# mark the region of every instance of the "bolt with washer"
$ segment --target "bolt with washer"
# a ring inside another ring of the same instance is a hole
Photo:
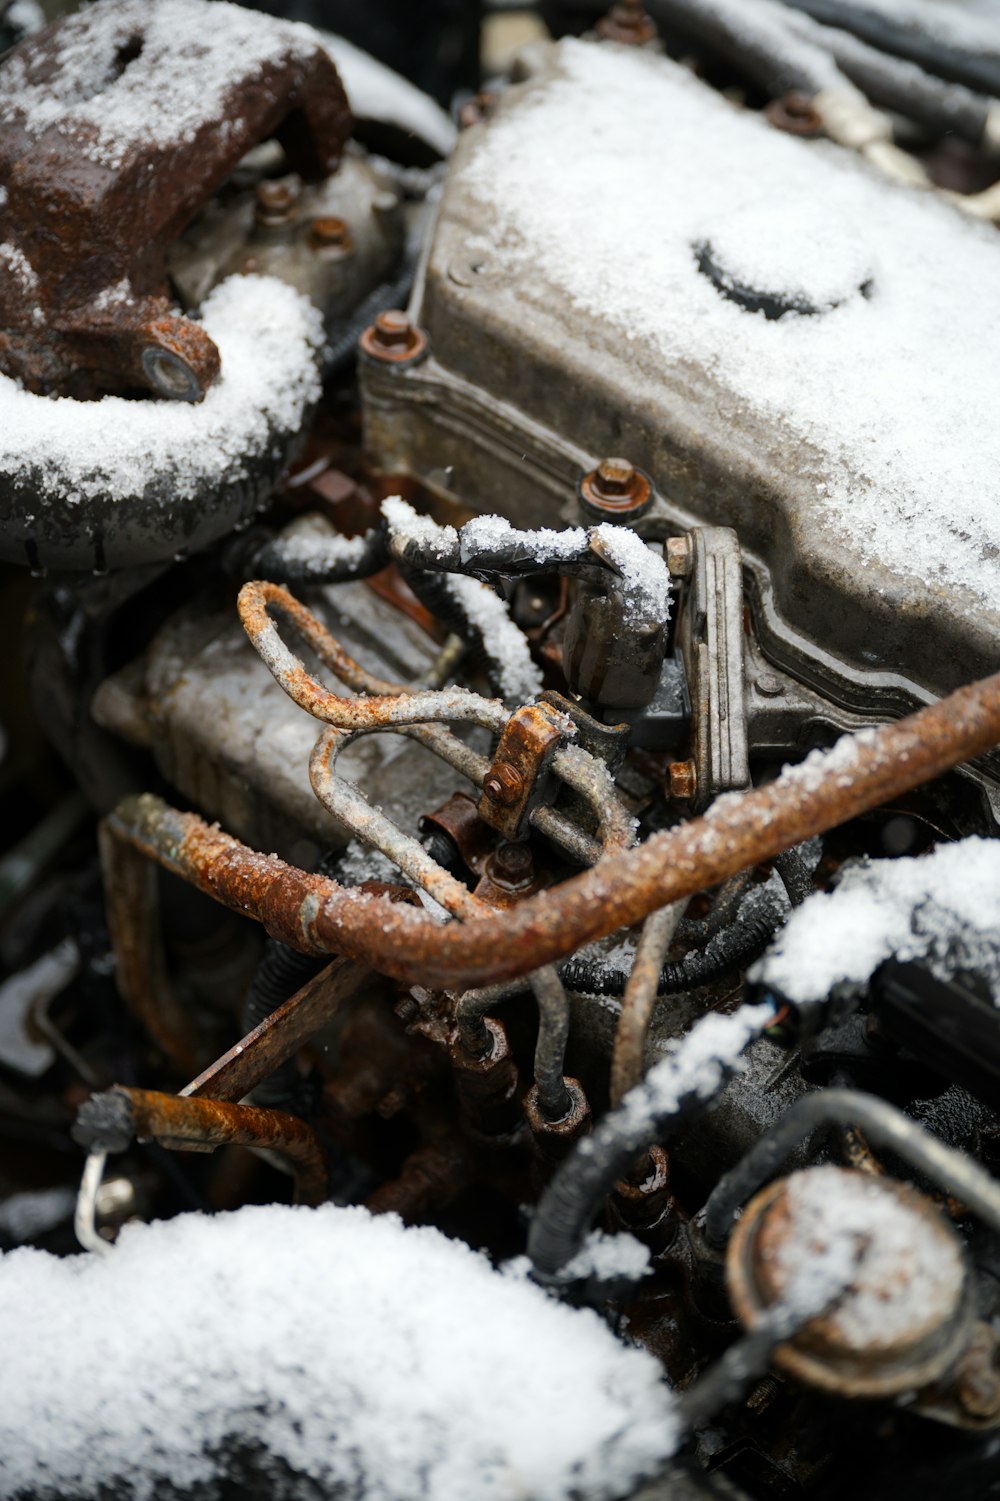
[[[378,314],[374,323],[367,328],[361,336],[359,346],[362,352],[371,359],[379,362],[393,364],[411,364],[423,357],[428,347],[427,335],[412,323],[404,311],[388,310]]]
[[[579,482],[578,495],[582,509],[589,516],[597,520],[629,523],[639,518],[649,509],[653,499],[653,489],[649,476],[632,464],[627,458],[609,457],[602,460],[594,470],[584,475]]]

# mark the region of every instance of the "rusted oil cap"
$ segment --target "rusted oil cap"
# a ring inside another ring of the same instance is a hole
[[[602,460],[595,469],[584,475],[579,481],[578,495],[583,512],[594,520],[628,523],[638,519],[649,509],[653,499],[652,483],[648,475],[625,458],[609,457]]]
[[[823,1277],[842,1254],[849,1254],[855,1268],[851,1282],[827,1313],[808,1321],[798,1335],[775,1351],[773,1363],[807,1384],[847,1397],[886,1397],[917,1389],[940,1377],[965,1347],[973,1324],[968,1277],[960,1240],[930,1199],[903,1182],[834,1166],[819,1166],[798,1172],[765,1188],[752,1200],[738,1224],[727,1251],[726,1278],[731,1301],[744,1327],[752,1329],[766,1309],[805,1291],[810,1278]]]

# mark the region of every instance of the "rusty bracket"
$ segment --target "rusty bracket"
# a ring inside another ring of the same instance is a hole
[[[176,312],[166,271],[167,249],[253,146],[274,136],[284,145],[289,169],[314,180],[335,171],[352,127],[349,104],[331,58],[300,29],[203,0],[100,0],[23,43],[4,59],[0,76],[0,195],[4,202],[0,271],[0,369],[36,392],[84,397],[143,388],[172,399],[199,401],[221,371],[218,349],[198,323]]]
[[[479,816],[508,840],[519,840],[526,832],[531,812],[544,800],[550,784],[549,768],[558,749],[573,728],[570,720],[558,710],[544,703],[537,703],[520,708],[512,714],[504,727],[494,759],[484,778],[478,808]]]

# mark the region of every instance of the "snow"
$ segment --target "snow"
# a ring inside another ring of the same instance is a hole
[[[920,1210],[900,1197],[892,1180],[886,1182],[834,1166],[819,1166],[791,1174],[782,1199],[788,1212],[787,1226],[774,1241],[773,1269],[768,1269],[782,1300],[803,1308],[823,1306],[825,1289],[848,1284],[848,1290],[827,1316],[840,1341],[851,1349],[878,1354],[927,1324],[948,1319],[962,1295],[964,1270],[959,1247],[943,1227],[938,1233]]]
[[[152,1501],[166,1481],[202,1494],[222,1467],[217,1453],[228,1440],[255,1442],[327,1493],[338,1487],[365,1501],[555,1501],[583,1494],[594,1501],[624,1494],[669,1455],[678,1437],[672,1402],[654,1357],[619,1343],[596,1313],[562,1306],[529,1281],[495,1272],[485,1257],[431,1229],[404,1229],[397,1219],[329,1206],[313,1210],[275,1206],[126,1227],[111,1256],[60,1259],[26,1248],[0,1258],[0,1320],[6,1339],[0,1378],[0,1495],[47,1487],[89,1498],[114,1477],[139,1501]]]
[[[13,0],[3,15],[4,25],[25,36],[39,32],[45,26],[45,17],[41,7],[35,0]]]
[[[221,351],[222,375],[200,404],[110,397],[94,402],[43,398],[23,390],[15,381],[0,374],[0,474],[28,478],[34,489],[50,486],[59,493],[76,492],[76,499],[108,495],[118,501],[140,492],[153,476],[168,475],[177,500],[197,495],[207,486],[245,472],[247,455],[265,449],[276,433],[297,431],[321,388],[314,354],[322,339],[321,318],[308,300],[274,277],[236,276],[221,283],[204,303],[199,321]]]
[[[685,1101],[710,1099],[720,1088],[728,1074],[741,1066],[741,1053],[774,1018],[774,1006],[766,1003],[753,1006],[744,1005],[729,1016],[711,1012],[699,1020],[685,1036],[673,1044],[672,1050],[651,1068],[641,1083],[626,1094],[618,1110],[624,1131],[646,1131],[651,1120],[677,1113]],[[585,1150],[588,1142],[585,1138],[578,1149]]]
[[[869,860],[846,866],[834,891],[814,894],[795,910],[778,938],[749,976],[798,1004],[824,999],[835,985],[863,986],[882,962],[893,956],[903,961],[927,959],[933,971],[945,977],[962,968],[983,974],[991,984],[995,1001],[1000,1002],[1000,841],[973,837],[937,848],[926,856],[889,860]]]
[[[560,1277],[567,1280],[589,1278],[601,1281],[609,1281],[619,1279],[638,1280],[651,1273],[651,1254],[648,1248],[630,1234],[623,1232],[609,1234],[599,1230],[591,1230],[577,1255],[561,1269]]]
[[[654,551],[635,533],[624,527],[604,523],[592,529],[592,545],[613,567],[620,575],[626,588],[625,597],[628,607],[623,624],[636,626],[645,621],[665,622],[670,616],[670,577],[661,551]]]
[[[527,639],[511,618],[506,604],[491,588],[477,580],[459,575],[445,575],[439,580],[478,634],[489,657],[499,668],[497,687],[506,702],[520,705],[534,700],[542,691],[542,673],[532,659]],[[430,549],[431,556],[446,564],[457,557],[460,534],[451,526],[442,526],[418,512],[400,497],[391,497],[383,501],[381,510],[394,538],[411,537]]]
[[[386,121],[421,137],[443,157],[449,155],[457,134],[454,124],[436,102],[399,75],[343,38],[327,32],[320,32],[320,41],[334,61],[348,95],[354,115],[359,118]]]
[[[270,60],[286,57],[307,61],[322,49],[319,34],[310,27],[281,21],[217,0],[209,13],[203,0],[102,0],[65,20],[58,34],[56,59],[60,72],[33,83],[30,61],[14,55],[4,69],[4,96],[0,104],[0,123],[19,122],[34,140],[52,128],[75,142],[89,159],[114,170],[122,166],[132,146],[140,142],[166,148],[190,142],[207,121],[219,121],[217,132],[224,137],[230,126],[229,91]],[[144,39],[140,53],[122,69],[118,55],[139,34]],[[165,76],[172,80],[168,89],[161,85]]]
[[[464,156],[458,177],[495,230],[490,264],[498,281],[517,280],[526,318],[551,306],[553,291],[634,352],[638,368],[705,370],[717,406],[739,432],[763,421],[809,496],[810,520],[834,547],[916,581],[930,595],[947,592],[950,610],[1000,609],[1000,428],[994,419],[1000,388],[994,351],[1000,341],[1000,246],[994,229],[969,222],[945,201],[890,183],[848,151],[791,137],[731,104],[670,60],[643,52],[565,40],[555,49],[554,75],[502,111]],[[696,266],[695,246],[719,242],[730,276],[751,285],[760,277],[841,305],[817,317],[791,313],[772,321],[728,301]]]

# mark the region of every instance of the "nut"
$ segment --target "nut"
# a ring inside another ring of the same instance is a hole
[[[675,799],[682,800],[689,800],[694,797],[697,787],[696,767],[692,760],[670,763],[668,770],[670,796]]]
[[[647,511],[653,500],[652,484],[648,476],[624,457],[607,457],[579,481],[578,493],[582,508],[589,515],[601,520],[618,520],[632,522]]]
[[[410,321],[405,312],[398,310],[388,310],[379,314],[372,325],[360,336],[360,348],[369,358],[386,363],[412,363],[423,357],[427,350],[428,344],[427,336]]]
[[[485,777],[482,790],[491,800],[508,807],[518,801],[523,788],[523,777],[515,768],[503,762],[493,768]]]

